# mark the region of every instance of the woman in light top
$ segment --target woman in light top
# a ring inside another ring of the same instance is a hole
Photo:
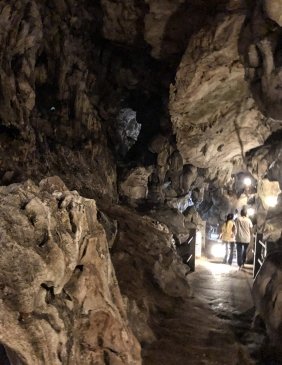
[[[234,222],[233,219],[234,218],[233,214],[228,214],[225,222],[222,227],[220,237],[225,245],[225,256],[223,262],[223,263],[227,263],[227,261],[229,265],[231,265],[233,260],[233,255],[235,240],[236,227]],[[228,252],[229,250],[229,254],[228,256]]]

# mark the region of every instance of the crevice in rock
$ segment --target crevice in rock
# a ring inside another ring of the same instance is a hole
[[[75,271],[83,272],[84,267],[82,266],[84,265],[78,265],[75,267]]]
[[[0,361],[1,365],[14,365],[12,364],[11,364],[8,357],[6,353],[5,347],[1,344],[0,345]]]
[[[41,287],[45,289],[47,293],[46,298],[46,303],[50,304],[55,298],[54,290],[54,286],[46,283],[42,283],[41,286]]]
[[[45,231],[43,234],[43,236],[39,244],[37,245],[41,248],[47,245],[47,244],[49,240],[49,235],[48,231]]]

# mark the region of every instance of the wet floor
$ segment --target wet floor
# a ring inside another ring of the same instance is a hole
[[[243,313],[253,308],[253,303],[251,291],[253,279],[252,278],[252,265],[245,265],[244,269],[239,271],[237,266],[232,266],[215,262],[212,262],[206,259],[199,259],[196,264],[197,267],[196,272],[190,275],[190,282],[195,296],[208,302],[214,311],[222,316],[234,313]]]
[[[246,265],[242,270],[238,270],[238,266],[233,264],[231,266],[217,262],[212,262],[204,258],[197,260],[197,272],[189,278],[196,296],[207,302],[218,318],[221,318],[228,326],[233,333],[236,340],[244,346],[256,365],[281,365],[282,363],[279,357],[275,355],[272,347],[268,342],[265,329],[261,322],[256,321],[255,316],[255,310],[251,291],[253,283],[253,265]]]
[[[253,321],[255,313],[251,294],[252,280],[252,266],[248,265],[242,270],[238,270],[237,266],[232,266],[211,262],[206,259],[201,259],[196,262],[196,273],[191,273],[189,277],[193,293],[190,299],[177,305],[172,313],[164,313],[154,329],[159,340],[144,351],[144,365],[157,365],[161,364],[170,365],[262,365],[282,365],[272,355],[271,348],[267,345],[265,333],[263,326],[254,325]]]

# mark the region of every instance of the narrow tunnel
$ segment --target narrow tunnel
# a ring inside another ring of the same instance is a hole
[[[255,365],[280,365],[282,330],[282,161],[281,0],[190,0],[80,0],[3,0],[0,5],[0,202],[0,365],[142,365]]]

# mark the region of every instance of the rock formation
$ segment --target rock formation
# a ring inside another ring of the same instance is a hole
[[[175,85],[171,87],[170,110],[174,130],[176,134],[178,147],[185,162],[202,168],[218,166],[218,163],[230,162],[234,157],[243,156],[249,150],[263,143],[265,138],[271,133],[269,122],[258,110],[252,97],[247,83],[244,79],[245,70],[240,60],[237,48],[240,32],[245,18],[241,8],[236,12],[230,15],[220,16],[209,29],[204,28],[198,33],[192,36],[187,49],[178,68]]]
[[[188,298],[190,294],[190,289],[187,276],[189,269],[187,265],[183,265],[176,252],[172,231],[164,224],[146,215],[141,215],[128,208],[116,206],[105,208],[108,215],[118,221],[119,231],[115,242],[111,250],[111,255],[116,272],[119,285],[122,293],[126,296],[128,305],[128,314],[134,333],[142,344],[151,343],[154,338],[154,334],[151,328],[151,323],[157,321],[157,314],[159,310],[163,311],[174,306],[174,302],[173,298]]]
[[[281,67],[282,58],[281,49],[281,1],[270,1],[262,0],[255,3],[252,16],[246,23],[242,31],[239,48],[245,60],[246,76],[249,81],[253,95],[258,105],[264,114],[276,119],[281,119],[282,110],[281,105],[282,68]]]
[[[111,261],[105,233],[102,227],[98,222],[96,205],[94,200],[82,198],[76,191],[70,192],[58,177],[42,180],[38,186],[29,181],[23,184],[16,184],[1,188],[1,216],[0,231],[2,252],[0,263],[1,307],[0,313],[1,343],[4,347],[11,364],[86,364],[141,364],[139,345],[128,326],[125,308]]]
[[[281,293],[281,251],[274,252],[268,256],[264,264],[258,274],[254,283],[253,292],[254,301],[257,309],[257,313],[263,320],[266,326],[269,336],[276,346],[276,347],[281,353],[281,344],[282,326],[281,322],[282,316],[282,311],[281,304],[282,306]],[[281,246],[281,240],[277,243]]]
[[[91,91],[94,87],[96,78],[92,68],[87,65],[91,57],[91,47],[89,43],[90,33],[86,31],[97,15],[92,8],[87,8],[83,2],[77,6],[76,1],[41,1],[26,0],[22,1],[12,0],[0,4],[1,43],[6,45],[0,49],[1,57],[1,106],[0,110],[1,126],[1,179],[5,184],[30,177],[38,179],[57,171],[71,187],[87,190],[102,195],[107,192],[115,197],[115,169],[108,148]]]

